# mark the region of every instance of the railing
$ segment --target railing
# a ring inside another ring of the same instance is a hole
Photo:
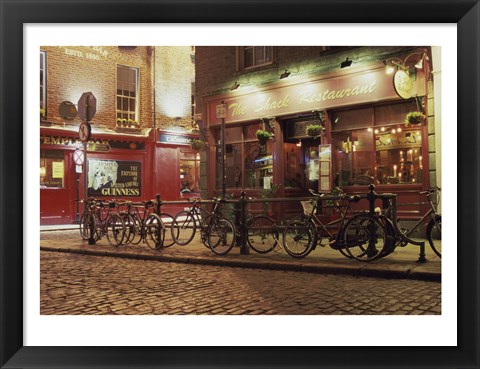
[[[319,200],[323,202],[329,201],[336,202],[343,200],[343,196],[325,195],[320,198],[310,196],[310,197],[267,198],[249,198],[244,190],[242,191],[239,199],[225,199],[226,204],[234,204],[233,208],[228,210],[233,211],[234,217],[234,221],[238,229],[239,238],[237,240],[237,244],[240,248],[240,254],[249,254],[250,252],[247,240],[248,229],[247,228],[247,222],[248,208],[249,204],[261,203],[266,204],[289,202],[294,202],[300,204],[300,201],[315,201]],[[368,200],[368,211],[370,215],[375,216],[376,212],[375,202],[379,199],[382,203],[382,209],[390,209],[391,222],[397,237],[404,242],[420,246],[419,262],[425,262],[425,242],[421,241],[417,241],[407,237],[398,229],[397,214],[397,195],[392,193],[376,194],[374,185],[368,185],[369,192],[363,195],[358,195],[359,200]],[[161,200],[160,194],[157,194],[155,198],[149,201],[153,204],[155,213],[159,216],[162,212],[162,207],[170,205],[192,205],[193,201],[198,201],[202,204],[214,204],[215,200],[196,199],[167,201]],[[131,202],[131,206],[144,206],[146,202]],[[279,228],[281,228],[285,219],[279,219]],[[338,205],[328,205],[321,208],[335,207]],[[103,204],[109,201],[102,200]],[[120,203],[120,201],[114,201],[113,202]],[[89,240],[90,243],[95,241]]]

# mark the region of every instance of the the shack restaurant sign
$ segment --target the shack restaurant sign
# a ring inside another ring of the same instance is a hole
[[[220,124],[220,120],[216,118],[216,106],[223,100],[228,106],[226,123],[249,120],[269,116],[278,116],[318,109],[324,109],[362,103],[379,101],[387,99],[398,98],[392,82],[392,76],[385,73],[386,69],[382,68],[365,73],[326,79],[270,89],[265,91],[229,99],[224,96],[208,103],[208,118],[209,124]]]

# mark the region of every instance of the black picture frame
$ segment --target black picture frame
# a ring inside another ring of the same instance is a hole
[[[0,271],[1,275],[0,296],[0,365],[5,368],[97,368],[101,367],[124,368],[407,368],[479,368],[479,236],[478,216],[479,120],[479,44],[480,6],[477,0],[375,1],[354,0],[300,1],[263,0],[252,2],[217,0],[180,1],[168,0],[113,1],[0,0],[1,27],[0,150]],[[39,129],[36,125],[23,127],[23,88],[30,88],[23,85],[23,24],[28,23],[177,23],[191,23],[452,23],[456,23],[458,28],[458,228],[458,347],[362,347],[363,341],[356,347],[66,347],[23,347],[23,213],[29,210],[29,204],[23,200],[23,129]]]

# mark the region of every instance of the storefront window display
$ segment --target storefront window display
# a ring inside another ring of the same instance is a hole
[[[180,190],[181,194],[198,193],[198,181],[200,169],[200,161],[199,154],[192,151],[185,151],[181,150],[180,155],[180,182],[181,186]]]
[[[372,183],[385,185],[392,184],[408,184],[423,183],[422,131],[419,127],[406,128],[399,118],[403,114],[389,114],[390,123],[386,121],[385,114],[373,114],[374,109],[365,109],[365,111],[349,112],[349,116],[354,117],[356,112],[358,120],[345,119],[346,123],[337,125],[332,133],[335,165],[334,169],[340,186],[363,185]],[[402,106],[389,109],[394,112],[399,111]],[[376,117],[372,126],[372,117]]]
[[[226,185],[227,188],[247,188],[258,189],[269,188],[273,180],[273,140],[268,141],[265,145],[261,145],[256,137],[256,131],[264,128],[262,124],[254,124],[241,127],[232,127],[225,129],[226,155],[226,165],[225,169]],[[221,170],[222,160],[220,140],[220,131],[215,131],[217,144],[217,189],[221,189],[222,185]]]
[[[40,187],[45,188],[64,188],[64,152],[56,150],[40,150]]]

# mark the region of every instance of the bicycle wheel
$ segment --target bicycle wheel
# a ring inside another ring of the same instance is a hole
[[[143,238],[143,234],[142,231],[144,231],[144,226],[143,228],[142,222],[139,218],[137,214],[133,213],[131,215],[133,219],[135,231],[133,238],[130,242],[132,244],[137,245],[141,242]]]
[[[165,236],[165,228],[161,219],[157,214],[153,213],[147,216],[145,223],[145,231],[144,238],[146,243],[149,248],[156,250],[160,249],[163,245],[163,243]]]
[[[387,242],[388,231],[382,222],[377,217],[373,217],[368,214],[358,214],[349,220],[346,224],[344,230],[344,236],[345,248],[349,255],[353,258],[360,261],[371,261],[380,258]]]
[[[117,247],[121,245],[123,241],[125,234],[125,229],[124,222],[120,216],[116,214],[110,216],[106,224],[106,231],[107,239],[110,245]]]
[[[202,243],[208,248],[210,248],[208,241],[208,230],[211,223],[213,219],[213,216],[209,213],[206,217],[202,218],[201,222],[200,223],[200,238]]]
[[[437,256],[441,257],[441,244],[442,246],[441,237],[441,215],[436,215],[435,218],[430,221],[427,227],[427,236],[430,246]]]
[[[208,243],[211,249],[215,254],[220,255],[224,255],[228,253],[233,247],[235,243],[236,235],[235,237],[236,232],[234,224],[229,220],[225,218],[218,218],[214,217],[208,229]]]
[[[165,213],[160,213],[160,217],[162,221],[165,228],[165,237],[163,243],[163,247],[169,247],[175,244],[175,239],[172,235],[172,231],[171,233],[173,222],[174,224],[174,219],[172,215]],[[177,231],[178,229],[173,233],[178,237]]]
[[[190,243],[194,237],[196,230],[197,225],[194,216],[187,211],[180,211],[175,217],[172,224],[171,229],[171,236],[174,241],[178,244],[183,246]]]
[[[289,221],[283,233],[283,244],[284,248],[289,255],[296,258],[302,258],[308,255],[313,249],[317,241],[317,231],[315,226],[309,218],[301,216],[303,217],[296,217]]]
[[[276,245],[277,245],[279,237],[279,233],[276,227],[274,220],[267,216],[256,216],[247,221],[247,240],[248,244],[252,249],[258,253],[263,254],[267,253],[273,250]]]
[[[96,241],[98,240],[98,234],[96,231],[97,227],[96,220],[95,216],[91,213],[89,212],[84,212],[80,220],[79,229],[80,227],[80,233],[81,237],[85,240],[89,240],[91,235],[91,230],[93,230],[95,242]]]
[[[136,235],[139,231],[136,223],[132,215],[128,214],[124,214],[122,217],[125,227],[125,232],[124,241],[123,241],[125,245],[132,243]]]

